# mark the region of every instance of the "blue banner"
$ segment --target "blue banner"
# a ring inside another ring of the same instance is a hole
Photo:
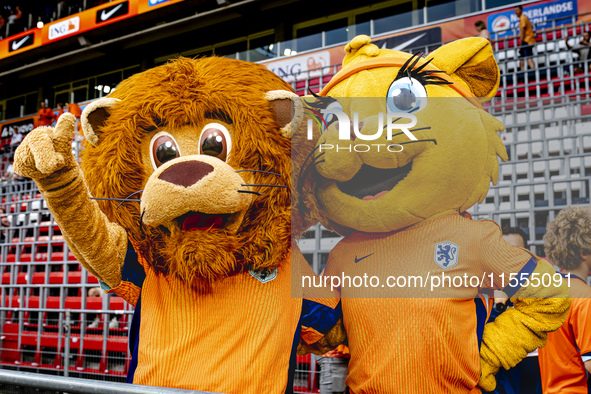
[[[550,2],[532,5],[523,7],[523,12],[529,19],[535,32],[547,28],[551,28],[552,24],[551,20],[559,18],[565,18],[556,21],[556,26],[570,23],[571,19],[566,17],[577,15],[577,0],[559,0]],[[513,10],[490,14],[487,19],[487,26],[490,33],[494,33],[491,38],[495,39],[513,35],[513,30],[509,30],[504,32],[499,32],[508,29],[519,28],[519,19],[515,14]]]
[[[150,7],[166,2],[170,0],[149,0],[149,5]]]

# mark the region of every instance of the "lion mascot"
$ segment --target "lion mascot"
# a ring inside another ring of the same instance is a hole
[[[314,275],[300,252],[291,242],[290,147],[292,131],[301,123],[301,109],[290,86],[260,65],[216,57],[196,60],[182,58],[135,75],[122,82],[111,94],[88,105],[80,118],[87,144],[83,152],[82,169],[72,154],[71,142],[75,132],[75,117],[65,113],[54,128],[41,126],[28,135],[15,154],[15,172],[35,180],[74,255],[89,272],[98,278],[104,291],[118,294],[136,307],[128,341],[132,358],[128,378],[130,383],[230,393],[291,393],[297,347],[321,353],[343,342],[339,298],[322,291],[292,293],[292,272]],[[301,217],[294,221],[299,227],[293,231],[303,231],[314,219]]]
[[[319,118],[324,130],[308,163],[315,175],[314,196],[303,198],[304,205],[319,209],[325,226],[345,236],[330,253],[325,273],[332,285],[340,290],[344,322],[351,354],[347,384],[353,393],[468,393],[495,389],[495,373],[501,368],[510,369],[529,352],[544,345],[549,331],[557,330],[567,316],[570,303],[568,289],[548,262],[503,241],[498,224],[488,220],[475,221],[464,211],[485,198],[491,181],[497,183],[498,157],[507,161],[507,153],[497,133],[505,126],[484,110],[481,104],[495,95],[499,85],[499,70],[488,42],[480,38],[467,38],[444,45],[426,57],[375,47],[367,36],[358,36],[347,45],[343,67],[309,105],[311,124]],[[479,290],[488,288],[505,289],[516,306],[501,315],[494,323],[485,326],[488,303],[480,301]],[[342,114],[348,114],[351,123],[341,123]]]

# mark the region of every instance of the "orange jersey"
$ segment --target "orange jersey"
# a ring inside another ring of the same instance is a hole
[[[486,301],[479,298],[477,287],[466,286],[451,292],[443,289],[408,288],[396,297],[385,298],[396,294],[381,286],[369,290],[361,287],[350,288],[341,285],[343,317],[351,355],[347,384],[353,393],[468,393],[475,388],[480,376],[479,346],[484,324],[487,318]],[[507,286],[509,273],[532,272],[537,262],[528,251],[512,246],[503,240],[499,226],[493,221],[475,221],[455,213],[442,216],[404,230],[385,234],[354,233],[344,238],[331,252],[325,272],[326,276],[378,276],[383,286],[388,276],[404,277],[417,276],[425,278],[444,274],[448,275],[485,277],[484,287],[501,288],[503,274]],[[488,281],[492,272],[493,284]]]
[[[55,116],[51,108],[45,107],[47,108],[42,108],[38,110],[38,126],[51,126],[55,117]]]
[[[68,104],[68,112],[72,113],[75,117],[79,118],[81,115],[82,111],[78,104],[76,103],[72,103]]]
[[[519,27],[522,32],[523,30],[523,34],[524,38],[522,43],[520,44],[522,45],[525,43],[532,45],[535,43],[535,35],[530,21],[526,15],[522,14],[519,19]]]
[[[547,345],[539,350],[539,360],[543,391],[547,394],[561,393],[588,394],[588,374],[584,364],[584,360],[591,360],[591,288],[581,279],[571,277],[570,282],[571,295],[573,299],[567,319],[557,331],[548,334]]]
[[[130,383],[228,393],[283,393],[293,385],[293,370],[295,366],[295,352],[300,339],[312,343],[319,339],[341,318],[338,298],[317,299],[293,297],[291,264],[301,264],[301,270],[307,275],[314,274],[298,249],[293,260],[288,256],[278,268],[259,271],[246,271],[213,283],[211,293],[203,296],[175,277],[158,275],[130,248],[122,273],[123,282],[116,289],[110,289],[136,305],[129,341],[132,358],[128,379]]]

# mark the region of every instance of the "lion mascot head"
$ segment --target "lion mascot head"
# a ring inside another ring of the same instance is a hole
[[[196,60],[182,58],[163,66],[154,68],[125,80],[107,97],[94,102],[85,109],[82,118],[82,127],[88,143],[83,152],[83,171],[93,197],[117,199],[121,201],[100,200],[100,207],[110,220],[121,225],[155,271],[167,275],[173,275],[204,290],[212,281],[245,270],[277,266],[288,254],[290,247],[290,146],[293,106],[297,105],[296,96],[288,84],[271,74],[267,80],[260,78],[263,66],[222,58],[207,58]],[[140,197],[141,203],[129,201]]]

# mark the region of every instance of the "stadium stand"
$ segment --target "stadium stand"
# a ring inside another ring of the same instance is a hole
[[[127,332],[133,311],[131,306],[118,297],[88,297],[88,290],[97,286],[97,280],[77,264],[36,187],[31,181],[7,180],[0,183],[0,203],[9,222],[9,227],[2,227],[0,270],[2,281],[0,288],[0,367],[19,370],[62,374],[65,367],[69,376],[89,377],[123,382],[128,368]],[[590,28],[574,16],[569,24],[554,22],[551,27],[538,31],[535,55],[536,70],[518,71],[515,33],[499,38],[493,37],[496,58],[501,70],[501,85],[496,97],[485,107],[505,124],[506,130],[501,136],[509,154],[509,161],[500,165],[499,183],[491,188],[485,200],[469,210],[476,219],[490,218],[501,224],[520,227],[528,234],[535,253],[544,256],[542,239],[547,224],[560,209],[573,204],[590,205],[591,149],[591,77],[589,60],[582,62],[563,44],[566,36],[577,36]],[[316,272],[322,272],[329,252],[340,238],[318,224],[304,234],[299,246]],[[286,76],[299,95],[320,91],[340,68],[338,63]],[[117,72],[95,78],[98,96],[78,96],[76,83],[68,84],[66,101],[78,101],[82,107],[92,99],[106,94],[123,79],[141,69],[135,66],[126,66]],[[299,356],[294,385],[296,393],[318,393],[318,367],[314,355]],[[3,174],[8,165],[10,137],[3,135],[0,144],[4,149],[1,155],[0,170]],[[412,53],[432,51],[437,45],[430,45],[403,49]],[[78,158],[82,140],[78,137],[71,145]],[[575,65],[582,65],[583,73],[574,73]],[[18,119],[32,112],[22,110]],[[109,325],[114,316],[118,327]],[[56,88],[56,104],[61,90]],[[22,109],[31,105],[23,103]]]

